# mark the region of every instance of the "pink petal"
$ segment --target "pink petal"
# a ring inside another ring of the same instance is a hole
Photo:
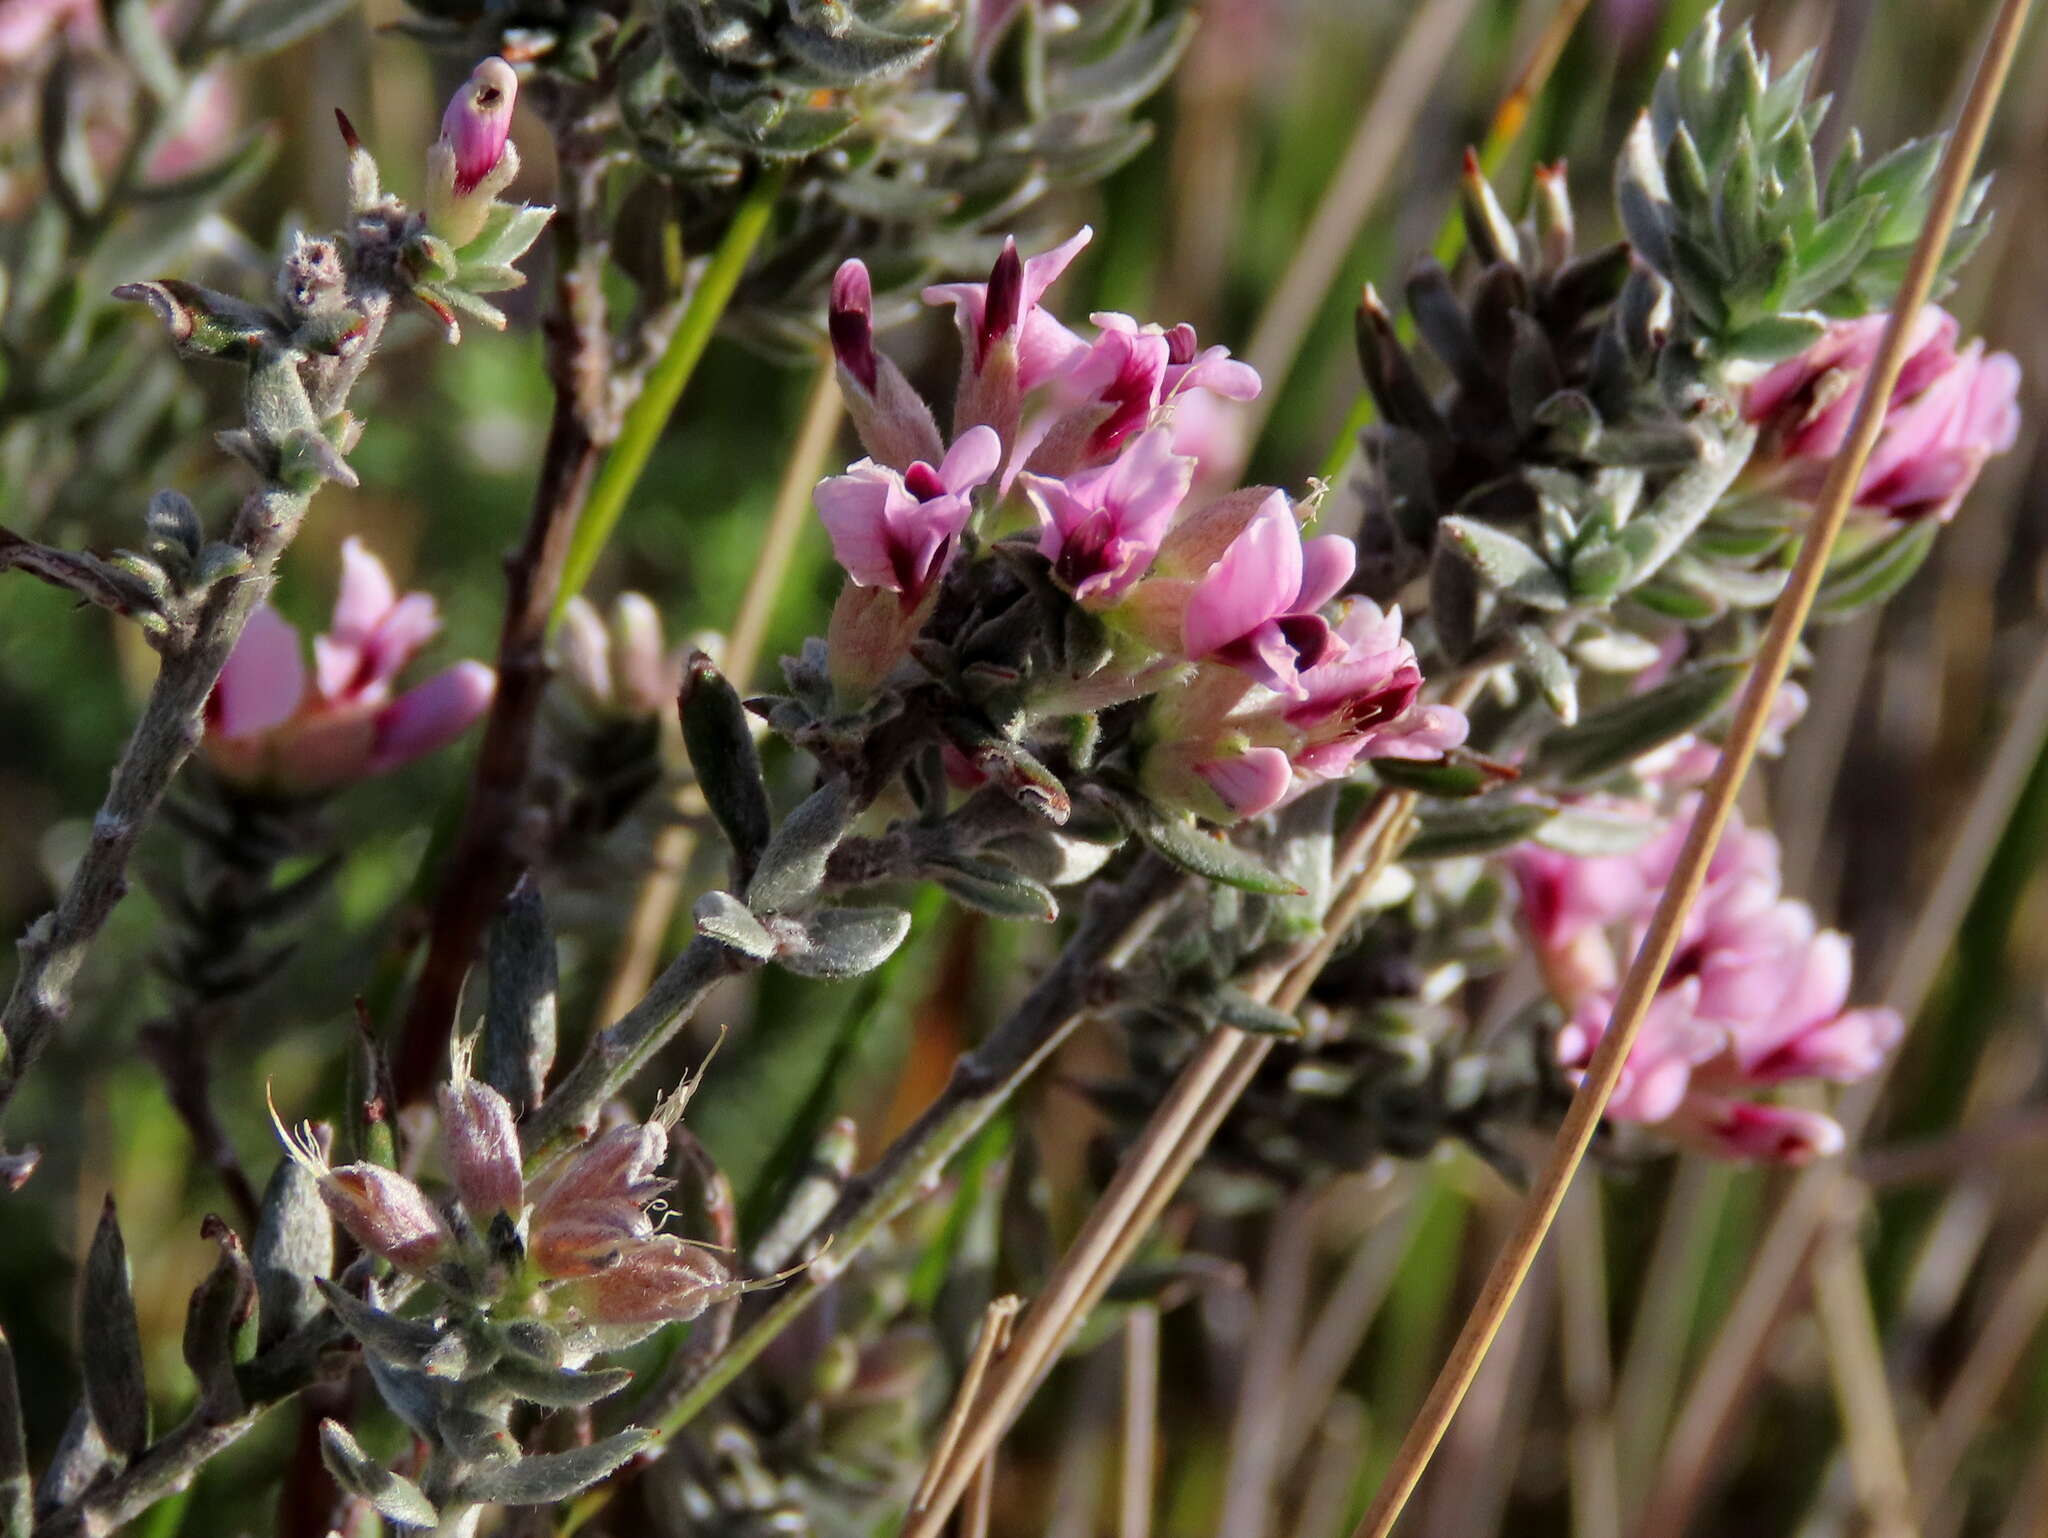
[[[390,611],[366,647],[362,673],[353,687],[361,694],[378,696],[441,628],[435,601],[429,594],[416,592],[405,595]]]
[[[376,715],[376,742],[367,768],[372,774],[391,770],[444,746],[466,731],[488,709],[496,683],[494,670],[476,661],[463,661],[405,693]]]
[[[1292,607],[1303,612],[1318,610],[1339,592],[1351,576],[1355,566],[1356,552],[1351,539],[1340,535],[1327,535],[1311,539],[1302,545],[1302,575],[1300,591]]]
[[[220,676],[207,707],[210,725],[220,736],[231,739],[252,736],[279,725],[293,715],[305,694],[305,672],[299,632],[267,604],[262,604],[251,615]]]
[[[939,477],[948,492],[958,494],[966,492],[987,482],[1001,463],[1002,447],[999,435],[989,426],[977,425],[961,435],[947,452],[939,470]]]
[[[1036,306],[1049,286],[1058,279],[1092,238],[1092,227],[1083,225],[1067,240],[1047,251],[1026,259],[1023,265],[1023,306],[1027,311]]]
[[[1183,620],[1183,648],[1191,659],[1205,658],[1248,635],[1270,618],[1284,612],[1301,588],[1301,548],[1297,529],[1283,493],[1271,495],[1192,591]]]
[[[1235,757],[1196,764],[1196,770],[1236,817],[1252,817],[1271,809],[1285,797],[1293,782],[1292,767],[1285,753],[1273,747],[1253,747]]]
[[[342,567],[328,635],[338,641],[360,644],[369,637],[397,601],[396,588],[384,564],[364,544],[360,537],[350,536],[341,547]]]
[[[870,461],[862,460],[846,474],[821,481],[815,489],[814,499],[838,560],[856,585],[896,589],[899,583],[892,557],[892,532],[889,514],[893,502],[911,503],[898,480]]]

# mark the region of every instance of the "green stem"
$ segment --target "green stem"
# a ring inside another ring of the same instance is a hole
[[[656,444],[705,351],[770,220],[788,175],[785,169],[774,167],[764,172],[742,200],[690,298],[684,314],[661,358],[650,371],[642,391],[626,412],[617,439],[599,471],[573,535],[551,614],[551,627],[588,580],[650,458]]]

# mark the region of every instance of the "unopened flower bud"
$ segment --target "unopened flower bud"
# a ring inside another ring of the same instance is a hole
[[[617,1263],[566,1290],[568,1299],[585,1317],[597,1323],[618,1325],[649,1324],[693,1320],[711,1305],[744,1289],[709,1250],[670,1236],[661,1236],[628,1248]]]
[[[474,240],[483,227],[494,199],[517,175],[518,155],[508,136],[517,92],[517,77],[504,59],[493,57],[480,63],[450,101],[443,117],[440,137],[428,152],[428,184],[426,204],[429,225],[436,235],[458,248]]]
[[[471,193],[499,165],[506,146],[517,93],[517,76],[502,58],[494,56],[480,63],[446,106],[441,124],[441,137],[453,148],[455,165],[455,190],[459,196]]]
[[[444,1219],[417,1186],[403,1176],[376,1164],[358,1163],[332,1168],[308,1127],[302,1126],[296,1134],[284,1128],[273,1107],[272,1118],[289,1157],[311,1173],[329,1213],[366,1249],[403,1270],[418,1272],[433,1266],[447,1251],[453,1237]]]
[[[863,445],[878,464],[901,471],[917,462],[940,463],[944,447],[931,411],[894,362],[874,347],[871,280],[863,263],[851,258],[839,267],[832,285],[827,327],[837,363],[841,396]]]
[[[484,1228],[497,1213],[507,1213],[517,1222],[525,1203],[519,1139],[510,1106],[494,1087],[469,1077],[467,1044],[459,1044],[455,1051],[453,1080],[436,1092],[442,1115],[442,1136],[451,1175],[465,1211],[479,1228]]]

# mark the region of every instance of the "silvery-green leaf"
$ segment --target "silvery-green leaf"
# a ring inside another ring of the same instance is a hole
[[[729,893],[714,890],[704,893],[693,906],[693,917],[697,931],[757,963],[773,959],[776,951],[776,940],[745,905]]]
[[[220,1246],[215,1265],[190,1296],[182,1340],[185,1363],[198,1381],[205,1412],[217,1422],[229,1421],[242,1412],[242,1399],[234,1369],[252,1349],[256,1306],[256,1282],[238,1237],[217,1218],[209,1218],[203,1232]]]
[[[320,1423],[321,1458],[339,1485],[346,1491],[369,1502],[384,1518],[404,1528],[431,1529],[439,1523],[439,1512],[416,1485],[370,1458],[341,1423],[329,1418]]]
[[[1447,760],[1432,762],[1388,758],[1372,760],[1371,769],[1375,779],[1386,785],[1444,799],[1463,799],[1480,794],[1497,782],[1497,778],[1477,764]]]
[[[1819,622],[1832,622],[1849,617],[1869,606],[1887,600],[1909,581],[1929,554],[1941,526],[1935,519],[1924,519],[1907,526],[1846,561],[1837,563],[1828,570],[1816,599],[1814,614]]]
[[[897,949],[910,929],[910,914],[893,908],[836,908],[819,911],[804,922],[806,949],[785,949],[777,958],[782,967],[801,976],[842,979],[860,976],[881,965]]]
[[[552,1408],[580,1408],[594,1404],[626,1387],[635,1375],[625,1367],[581,1371],[564,1367],[548,1368],[512,1355],[498,1360],[491,1372],[491,1381],[526,1401]]]
[[[1570,595],[1563,581],[1535,549],[1508,533],[1476,520],[1454,515],[1443,519],[1438,526],[1441,537],[1470,563],[1484,585],[1533,606],[1548,610],[1560,610],[1569,606]]]
[[[1746,464],[1755,440],[1755,429],[1744,424],[1729,429],[1723,440],[1708,443],[1704,457],[1692,468],[1679,472],[1658,496],[1620,531],[1618,542],[1631,558],[1633,580],[1639,582],[1655,574],[1702,523]]]
[[[266,1350],[316,1316],[322,1307],[315,1280],[330,1273],[334,1264],[334,1228],[313,1176],[294,1160],[280,1157],[265,1190],[250,1258],[259,1288],[259,1349]]]
[[[112,1195],[107,1197],[87,1256],[79,1306],[79,1334],[86,1403],[110,1450],[127,1458],[137,1457],[149,1444],[150,1412],[139,1328],[127,1258]]]
[[[1541,628],[1533,625],[1520,625],[1509,631],[1509,640],[1521,667],[1554,715],[1567,727],[1578,718],[1578,704],[1575,671],[1561,649]]]
[[[1609,774],[1709,720],[1730,701],[1747,670],[1745,663],[1722,663],[1687,668],[1649,691],[1583,716],[1576,726],[1552,733],[1538,747],[1531,771],[1533,775],[1567,781],[1591,781]]]
[[[850,786],[843,776],[834,775],[789,813],[762,850],[746,895],[747,906],[755,912],[773,914],[812,900],[822,884],[830,855],[851,827],[856,810]]]
[[[104,1475],[114,1458],[89,1408],[81,1404],[73,1413],[36,1486],[33,1499],[35,1515],[44,1516],[77,1500]]]
[[[997,917],[1049,923],[1058,918],[1058,902],[1042,883],[998,863],[965,855],[945,855],[928,861],[928,874],[954,899]]]
[[[539,1103],[557,1045],[558,973],[556,947],[538,885],[530,873],[523,875],[494,918],[487,945],[488,1004],[476,1062],[479,1078],[498,1090],[517,1111]]]
[[[700,652],[690,657],[678,706],[686,748],[706,801],[733,851],[737,882],[747,883],[771,838],[772,813],[758,754],[740,697],[707,656]]]
[[[420,1367],[442,1338],[442,1330],[428,1320],[393,1315],[375,1303],[358,1298],[337,1284],[323,1278],[318,1281],[319,1290],[345,1328],[367,1351],[410,1367]]]
[[[1611,809],[1589,804],[1566,804],[1534,834],[1537,844],[1579,857],[1595,857],[1633,852],[1661,830],[1662,825],[1638,809]]]
[[[1250,853],[1229,842],[1225,836],[1204,831],[1191,820],[1159,812],[1135,800],[1115,803],[1139,838],[1160,855],[1184,869],[1233,888],[1277,896],[1302,896],[1299,884],[1274,872]]]
[[[1262,1002],[1235,988],[1224,987],[1213,991],[1204,1002],[1204,1008],[1213,1014],[1216,1023],[1251,1034],[1296,1038],[1303,1034],[1305,1028],[1299,1018]]]
[[[1050,112],[1081,111],[1100,113],[1130,108],[1155,92],[1166,81],[1194,32],[1195,16],[1183,13],[1157,22],[1126,47],[1099,62],[1067,70],[1046,103]]]
[[[1819,316],[1807,314],[1785,314],[1767,317],[1750,323],[1722,338],[1716,346],[1720,354],[1732,360],[1756,363],[1774,363],[1797,355],[1825,334],[1825,323]]]
[[[591,1444],[559,1453],[535,1454],[475,1470],[466,1476],[459,1487],[459,1497],[467,1501],[512,1505],[533,1505],[565,1500],[603,1479],[636,1452],[651,1434],[643,1428],[631,1428]]]
[[[469,277],[472,264],[490,267],[506,267],[519,260],[542,234],[554,211],[551,207],[540,205],[518,205],[499,203],[490,208],[479,234],[458,252],[465,278]]]
[[[1588,668],[1600,672],[1621,674],[1642,672],[1658,662],[1663,654],[1656,642],[1628,631],[1609,630],[1577,640],[1571,648],[1573,656]]]
[[[1570,564],[1570,589],[1574,598],[1582,602],[1603,603],[1623,590],[1632,572],[1633,563],[1625,550],[1612,543],[1580,548],[1572,557]]]
[[[1490,853],[1510,847],[1529,838],[1556,814],[1556,806],[1543,801],[1503,799],[1481,800],[1430,810],[1419,819],[1417,830],[1400,856],[1404,860],[1432,860]]]

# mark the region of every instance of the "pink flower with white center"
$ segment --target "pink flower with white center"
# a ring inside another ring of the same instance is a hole
[[[399,597],[382,563],[353,537],[343,545],[343,575],[328,633],[314,639],[314,670],[309,690],[298,631],[266,604],[254,612],[207,703],[204,752],[215,771],[234,784],[290,794],[322,792],[402,766],[455,740],[485,712],[494,690],[495,672],[480,663],[464,661],[393,699],[395,678],[438,630],[434,601],[422,592]]]
[[[1915,320],[1909,356],[1890,398],[1881,435],[1855,491],[1855,505],[1903,521],[1950,520],[1989,456],[2009,450],[2017,436],[2019,368],[2009,353],[1987,354],[1980,340],[1957,352],[1958,324],[1948,313],[1930,305]],[[1748,388],[1742,414],[1762,429],[1754,464],[1765,485],[1795,498],[1815,497],[1844,441],[1889,318],[1877,315],[1836,323],[1806,352],[1770,370]]]
[[[1055,577],[1088,607],[1106,607],[1117,602],[1146,571],[1190,485],[1195,463],[1172,452],[1168,433],[1157,428],[1138,437],[1123,454],[1107,465],[1075,473],[1062,480],[1027,473],[1020,478],[1041,525],[1040,551],[1052,564]]]
[[[1852,976],[1848,939],[1818,927],[1807,905],[1781,896],[1778,845],[1770,835],[1736,821],[1724,839],[1631,1052],[1608,1113],[1733,1156],[1799,1160],[1839,1148],[1841,1134],[1825,1117],[1749,1102],[1752,1093],[1798,1077],[1850,1082],[1875,1072],[1904,1031],[1893,1010],[1847,1008]],[[1524,917],[1551,989],[1572,1013],[1556,1044],[1560,1063],[1572,1070],[1589,1063],[1612,1013],[1620,958],[1640,943],[1692,816],[1690,804],[1658,834],[1633,853],[1583,860],[1536,848],[1517,851],[1511,862],[1523,895]]]
[[[841,395],[862,443],[876,462],[903,471],[916,461],[933,462],[942,457],[943,445],[929,406],[906,379],[898,365],[874,347],[872,286],[866,267],[856,258],[842,263],[833,280],[828,315],[828,329],[836,361]]]
[[[1352,573],[1356,553],[1349,538],[1323,536],[1304,542],[1284,493],[1269,495],[1235,539],[1190,591],[1182,618],[1182,651],[1191,660],[1216,660],[1243,671],[1268,688],[1300,698],[1305,692],[1298,676],[1344,646],[1317,610],[1337,594]]]
[[[846,474],[819,482],[814,497],[839,562],[857,586],[895,591],[906,610],[919,605],[945,569],[958,537],[972,515],[971,492],[994,475],[1001,456],[1001,443],[991,429],[980,425],[961,435],[936,469],[920,460],[901,472],[865,459],[853,465]]]
[[[1291,757],[1299,771],[1324,779],[1344,776],[1360,758],[1435,759],[1463,743],[1469,728],[1464,713],[1449,705],[1418,705],[1422,676],[1412,645],[1403,635],[1399,607],[1383,612],[1371,600],[1356,598],[1346,601],[1334,629],[1334,644],[1326,658],[1298,673],[1299,698],[1280,707],[1281,718],[1306,739]]]
[[[952,303],[963,341],[962,369],[953,418],[956,436],[976,424],[994,427],[1008,451],[1016,446],[1024,396],[1064,372],[1088,346],[1040,305],[1044,294],[1093,234],[1085,226],[1068,240],[1051,250],[1027,259],[1019,257],[1013,240],[1007,240],[987,282],[934,285],[922,291],[927,304]]]

